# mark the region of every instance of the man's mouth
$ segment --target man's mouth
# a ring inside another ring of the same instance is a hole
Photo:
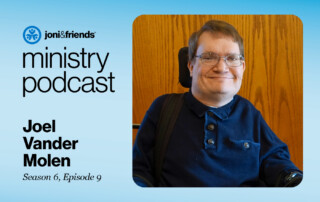
[[[229,76],[206,76],[207,78],[212,79],[233,79],[233,77]]]

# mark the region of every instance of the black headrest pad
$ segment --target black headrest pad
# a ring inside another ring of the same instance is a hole
[[[188,67],[188,47],[184,47],[182,48],[181,48],[178,55],[179,59],[179,80],[180,84],[184,87],[189,88],[191,87],[191,83],[192,79],[191,80],[190,73]]]

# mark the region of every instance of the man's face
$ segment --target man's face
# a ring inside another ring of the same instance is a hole
[[[188,64],[190,72],[190,76],[192,77],[192,93],[199,96],[204,97],[216,95],[221,95],[221,97],[229,98],[234,96],[240,89],[244,70],[245,70],[245,62],[241,63],[240,66],[234,67],[229,67],[221,57],[217,64],[213,66],[207,64],[200,58],[196,57],[193,61]],[[206,52],[211,52],[216,54],[220,56],[226,56],[232,54],[240,54],[239,46],[231,37],[220,34],[213,34],[209,32],[205,32],[200,35],[198,42],[198,46],[197,50],[196,55],[200,55]]]

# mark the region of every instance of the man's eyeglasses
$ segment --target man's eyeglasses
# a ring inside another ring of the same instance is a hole
[[[220,60],[220,58],[223,58],[228,67],[237,67],[241,65],[244,61],[244,57],[242,55],[238,54],[232,54],[225,56],[220,56],[214,53],[210,52],[205,52],[200,55],[196,55],[195,57],[199,57],[203,63],[207,65],[214,66],[218,64]]]

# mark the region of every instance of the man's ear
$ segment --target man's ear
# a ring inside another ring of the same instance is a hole
[[[243,73],[245,71],[246,67],[245,61],[244,60],[242,64],[243,68],[242,66],[243,69]]]
[[[188,62],[188,68],[190,73],[190,77],[192,77],[193,67],[193,62],[189,61]]]

